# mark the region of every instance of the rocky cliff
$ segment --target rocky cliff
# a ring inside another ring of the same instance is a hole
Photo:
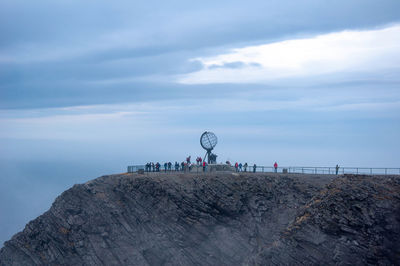
[[[25,229],[6,242],[0,253],[0,265],[242,265],[260,265],[361,264],[394,265],[400,263],[400,177],[347,176],[309,175],[254,174],[219,173],[213,174],[152,173],[148,175],[129,174],[104,176],[81,185],[77,185],[66,191],[56,199],[50,210],[28,224]]]

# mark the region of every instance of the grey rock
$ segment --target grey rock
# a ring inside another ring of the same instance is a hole
[[[400,178],[395,176],[389,177],[346,176],[337,178],[326,175],[257,174],[218,173],[153,173],[142,175],[128,174],[104,176],[80,185],[75,185],[57,198],[49,211],[27,224],[24,230],[5,243],[0,252],[0,265],[244,265],[269,265],[366,264],[392,265],[398,262],[400,251],[399,231],[400,219],[399,204]]]
[[[323,190],[311,199],[309,203],[303,207],[301,212],[289,226],[281,233],[278,241],[272,245],[262,247],[259,253],[248,260],[246,264],[255,265],[390,265],[400,265],[400,177],[378,177],[354,175],[347,175],[336,179]]]

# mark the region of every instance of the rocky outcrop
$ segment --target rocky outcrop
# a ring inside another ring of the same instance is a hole
[[[145,175],[128,174],[105,176],[81,185],[76,185],[57,198],[50,210],[27,225],[25,229],[6,242],[0,253],[0,265],[217,265],[266,264],[342,264],[358,262],[362,264],[369,263],[394,264],[399,261],[399,194],[400,180],[397,176],[388,178],[357,176],[346,176],[335,179],[331,176],[304,175],[215,173],[210,174],[192,173],[152,173]]]
[[[303,207],[300,213],[296,218],[280,235],[279,240],[264,246],[257,256],[252,259],[250,264],[287,265],[383,265],[400,265],[400,177],[386,177],[352,176],[339,177],[319,193],[308,203]]]

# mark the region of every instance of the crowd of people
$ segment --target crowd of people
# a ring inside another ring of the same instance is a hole
[[[159,162],[153,163],[155,162],[150,162],[145,164],[145,172],[158,172],[165,171],[163,172],[180,171],[191,171],[195,166],[198,172],[200,168],[203,172],[207,172],[208,163],[200,157],[196,157],[196,164],[191,164],[191,156],[188,156],[185,161],[178,163],[176,160],[174,164],[170,162],[164,162],[163,167]],[[237,172],[251,172],[255,173],[257,171],[257,167],[256,163],[251,166],[246,162],[244,164],[236,162],[233,166]],[[274,172],[277,173],[278,169],[278,165],[276,161],[273,165]],[[340,166],[336,164],[335,169],[336,176],[339,173]],[[228,159],[224,164],[231,165],[230,161]],[[258,168],[264,168],[263,166]]]
[[[176,160],[174,164],[174,169],[172,169],[173,164],[170,162],[165,162],[163,165],[163,169],[159,162],[153,163],[155,162],[149,162],[145,164],[145,171],[148,172],[158,172],[165,171],[163,172],[180,171],[192,171],[192,170],[194,166],[191,162],[191,156],[188,156],[185,161],[180,162],[179,164]],[[202,170],[205,172],[207,169],[208,164],[200,157],[196,157],[196,167],[202,167]]]
[[[236,162],[234,166],[237,173],[238,172],[247,172],[247,169],[249,169],[249,173],[251,171],[256,172],[257,168],[257,166],[255,163],[252,167],[252,171],[251,168],[247,163],[247,162],[243,164],[241,163]]]
[[[155,162],[149,162],[145,164],[145,172],[158,172],[165,171],[163,172],[180,171],[192,171],[193,167],[197,167],[197,172],[199,167],[201,167],[204,173],[207,169],[208,164],[201,157],[197,157],[195,165],[191,163],[191,156],[188,156],[185,161],[178,163],[176,160],[174,164],[170,162],[164,162],[163,167],[159,162],[153,163]],[[247,162],[243,164],[236,162],[234,165],[236,172],[251,172],[251,171],[255,173],[257,170],[257,165],[250,166]],[[273,166],[274,168],[274,172],[277,172],[278,165],[276,161]],[[226,161],[226,165],[231,165],[230,161]]]

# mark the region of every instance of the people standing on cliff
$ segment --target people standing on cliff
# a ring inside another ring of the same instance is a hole
[[[179,164],[176,160],[175,165],[175,171],[179,171]]]
[[[206,172],[206,167],[207,165],[205,161],[203,161],[203,172]]]
[[[238,162],[235,163],[235,169],[237,173],[239,171],[238,166],[239,168]]]
[[[278,165],[276,161],[274,164],[274,172],[277,173],[277,171]]]
[[[185,169],[185,163],[183,162],[181,162],[181,171],[184,171]]]
[[[336,168],[336,175],[338,175],[339,169],[340,168],[338,164],[337,164],[335,168]]]
[[[172,165],[172,163],[170,162],[168,162],[168,171],[171,171]]]
[[[164,171],[167,172],[168,163],[166,161],[164,164]]]
[[[247,172],[247,168],[248,166],[247,161],[244,165],[244,172]]]
[[[242,163],[239,163],[239,170],[241,173],[242,169]]]
[[[157,162],[156,165],[156,172],[159,172],[160,170],[160,166],[161,166],[159,162]]]
[[[155,164],[152,162],[151,164],[152,172],[155,172]]]
[[[255,163],[253,166],[253,173],[257,172],[256,171],[256,167],[257,167]]]
[[[186,163],[189,164],[190,164],[191,160],[191,156],[188,156],[186,159]]]

